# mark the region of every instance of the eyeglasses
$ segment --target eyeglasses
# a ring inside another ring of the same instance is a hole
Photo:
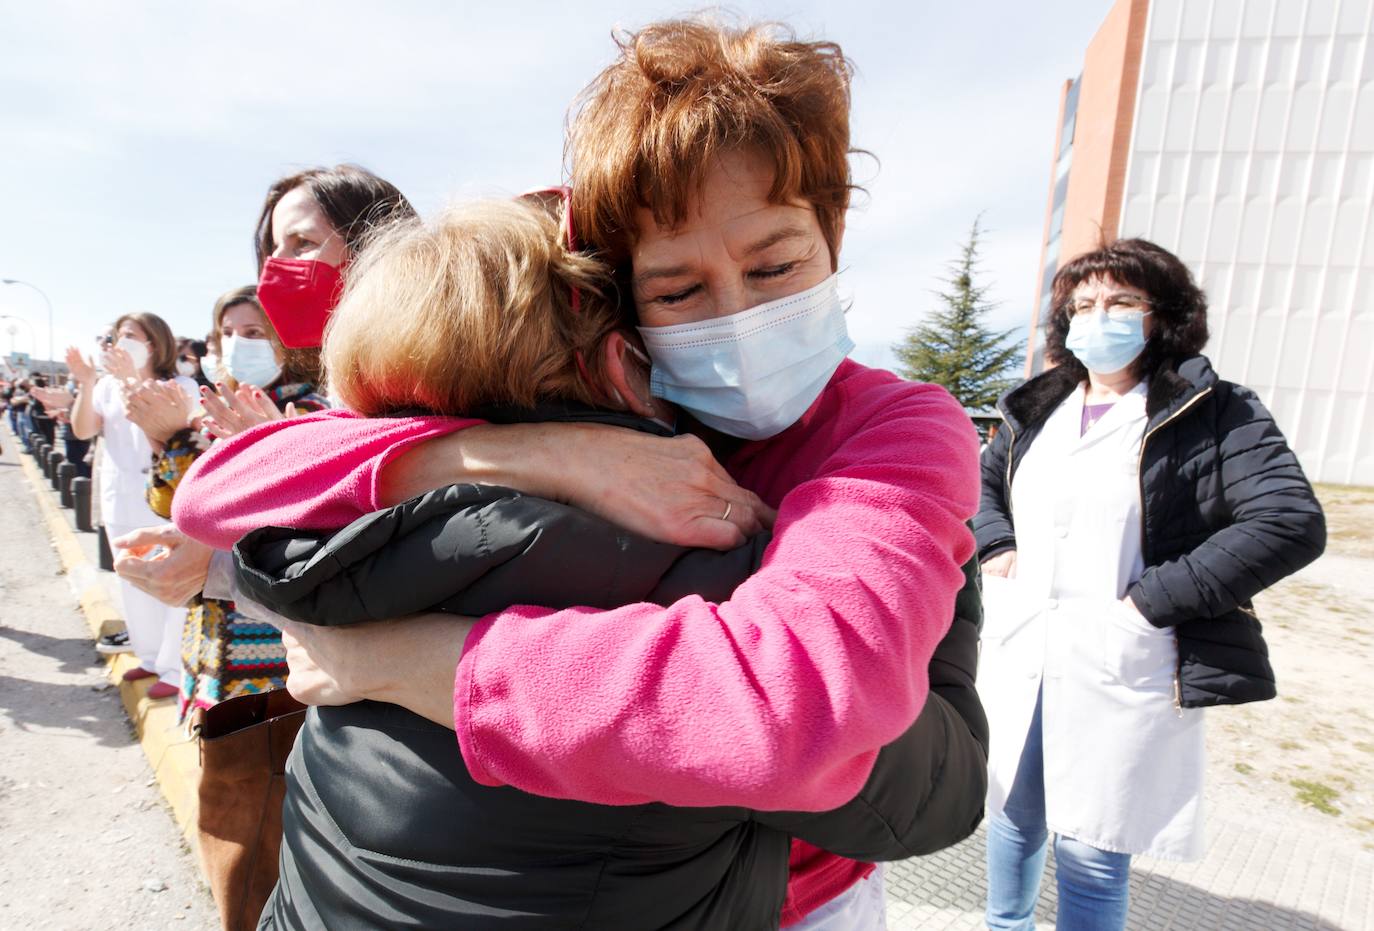
[[[1070,301],[1069,308],[1075,316],[1090,313],[1101,304],[1109,318],[1120,319],[1135,313],[1144,312],[1152,303],[1142,296],[1128,293],[1115,293],[1093,298],[1082,298]]]

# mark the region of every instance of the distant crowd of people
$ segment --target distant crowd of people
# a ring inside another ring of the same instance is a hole
[[[854,363],[836,280],[850,194],[850,63],[834,43],[802,40],[780,25],[736,26],[689,18],[618,36],[618,56],[581,94],[568,125],[569,186],[455,205],[422,219],[395,185],[356,165],[310,168],[272,183],[253,231],[259,279],[214,300],[205,340],[178,339],[157,315],[126,312],[92,346],[68,349],[66,386],[21,382],[5,390],[14,433],[62,431],[69,461],[84,463],[93,440],[100,515],[115,551],[127,628],[97,646],[137,657],[123,677],[170,701],[204,743],[200,854],[227,928],[885,928],[884,862],[933,852],[967,839],[988,813],[988,927],[1032,929],[1048,844],[1056,846],[1060,929],[1123,929],[1132,856],[1195,858],[1202,852],[1203,707],[1273,698],[1275,686],[1252,597],[1322,552],[1324,516],[1295,457],[1255,393],[1217,377],[1205,357],[1207,301],[1180,260],[1156,244],[1121,239],[1069,261],[1055,276],[1046,370],[999,403],[1005,425],[983,444],[946,391]]]

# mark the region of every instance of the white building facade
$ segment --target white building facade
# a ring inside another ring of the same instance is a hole
[[[1211,337],[1206,351],[1222,378],[1250,386],[1271,410],[1313,481],[1374,486],[1374,115],[1374,0],[1149,0],[1117,235],[1150,239],[1175,252],[1192,269],[1209,296]]]

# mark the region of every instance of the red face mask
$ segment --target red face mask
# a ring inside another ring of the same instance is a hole
[[[257,296],[268,318],[285,347],[294,349],[320,347],[326,322],[339,299],[342,288],[341,269],[317,260],[286,259],[269,257],[263,265],[257,288]]]

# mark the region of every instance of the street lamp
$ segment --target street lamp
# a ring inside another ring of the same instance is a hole
[[[0,314],[0,320],[10,321],[7,331],[11,337],[11,352],[14,353],[14,335],[16,332],[15,322],[22,323],[29,328],[30,336],[30,350],[36,350],[36,333],[32,323],[24,317],[8,314]]]
[[[5,285],[18,285],[27,287],[38,293],[45,303],[47,309],[48,321],[49,351],[49,378],[55,377],[55,366],[53,332],[53,310],[51,302],[46,293],[36,286],[26,281],[14,279],[4,278],[0,282]]]

